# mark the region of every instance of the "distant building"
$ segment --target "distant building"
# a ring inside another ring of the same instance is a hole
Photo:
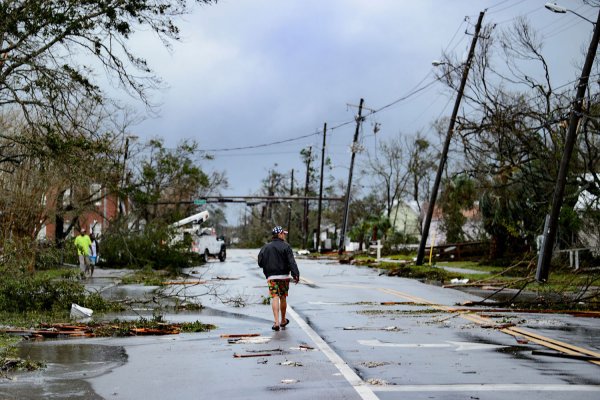
[[[403,201],[395,201],[390,213],[390,221],[395,231],[407,237],[411,237],[418,238],[420,235],[420,213],[418,205],[416,201],[405,202]]]
[[[597,222],[600,217],[600,198],[596,195],[584,188],[580,193],[577,202],[575,206],[575,210],[582,218],[583,225],[578,234],[579,241],[584,248],[588,248],[592,250],[594,254],[600,254],[600,226]],[[594,180],[590,173],[585,175],[584,180],[594,186]],[[590,213],[596,214],[596,219],[589,215]]]
[[[78,226],[85,227],[88,233],[93,233],[97,236],[101,236],[107,229],[111,221],[117,218],[119,214],[119,201],[116,194],[112,193],[98,184],[90,184],[90,193],[93,197],[93,209],[82,213],[78,215],[68,211],[64,212],[64,228],[70,226],[74,219],[78,219]],[[37,235],[38,240],[46,240],[53,241],[56,237],[56,221],[50,218],[42,222],[41,227]],[[56,215],[57,203],[57,195],[55,193],[46,195],[44,199],[44,204],[46,208],[46,215]],[[67,209],[71,203],[72,196],[70,189],[67,189],[62,196],[62,208]],[[127,202],[122,202],[121,207],[125,214],[129,208]],[[76,235],[72,230],[66,237],[72,237]]]
[[[408,237],[414,237],[418,243],[421,237],[420,228],[421,221],[425,220],[427,209],[425,204],[420,211],[416,201],[406,202],[401,201],[395,203],[390,214],[390,221],[395,231]],[[483,228],[478,203],[475,203],[474,209],[468,210],[463,210],[463,215],[467,218],[463,228],[467,240],[477,240],[481,237]],[[442,210],[435,206],[430,224],[429,233],[427,239],[426,246],[446,244],[446,235],[442,228],[443,220]]]

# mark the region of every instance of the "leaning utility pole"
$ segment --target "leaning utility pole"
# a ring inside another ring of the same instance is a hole
[[[569,124],[562,156],[554,192],[551,210],[546,224],[541,247],[536,274],[536,280],[540,282],[545,282],[548,278],[550,264],[553,252],[554,243],[556,238],[559,214],[562,205],[568,170],[577,135],[577,130],[580,118],[583,108],[583,102],[590,74],[597,50],[600,38],[600,11],[597,20],[594,26],[593,36],[589,46],[587,54],[581,74],[575,98],[569,119]]]
[[[416,265],[422,265],[428,236],[431,222],[435,206],[438,191],[444,169],[458,111],[463,94],[475,48],[481,27],[482,21],[485,11],[481,11],[479,16],[475,31],[466,62],[464,66],[462,77],[454,107],[450,121],[445,141],[440,158],[440,162],[438,168],[431,195],[426,216],[422,230],[421,240],[417,256]]]
[[[317,227],[316,231],[317,237],[317,252],[320,252],[321,250],[320,231],[321,227],[322,205],[323,185],[324,166],[325,158],[326,135],[327,127],[327,123],[324,123],[323,134],[323,139],[321,159],[320,185],[319,194],[318,206],[317,223]]]
[[[339,245],[338,254],[340,255],[344,252],[345,244],[345,239],[348,219],[350,196],[354,162],[356,153],[358,146],[358,138],[361,124],[362,120],[362,110],[364,101],[361,97],[359,105],[358,114],[356,118],[356,127],[351,152],[352,150],[351,162],[349,172],[349,176],[346,190],[345,203],[342,226],[340,236],[340,241]]]

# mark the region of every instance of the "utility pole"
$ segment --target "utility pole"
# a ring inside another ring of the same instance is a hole
[[[536,280],[540,282],[547,281],[557,231],[559,214],[562,205],[568,170],[577,136],[577,131],[579,122],[583,108],[583,102],[590,74],[597,50],[600,38],[600,13],[599,11],[597,21],[594,26],[593,36],[589,46],[587,54],[581,74],[575,97],[569,119],[569,124],[554,191],[551,210],[544,229],[542,244],[539,256],[536,274]]]
[[[339,247],[338,252],[339,255],[343,254],[345,246],[345,239],[348,219],[349,207],[350,195],[353,171],[354,161],[358,146],[358,139],[360,128],[362,121],[362,111],[364,100],[362,97],[359,104],[358,115],[356,118],[356,127],[352,147],[352,154],[346,193],[342,227],[341,230]]]
[[[291,233],[291,224],[292,208],[292,204],[288,203],[289,205],[287,223],[287,228],[288,234],[287,239],[289,243],[290,241]],[[292,169],[291,172],[290,194],[290,197],[293,196],[294,186],[294,169]]]
[[[119,215],[123,215],[126,211],[124,205],[124,200],[122,197],[122,192],[125,187],[126,183],[127,171],[126,165],[128,156],[129,146],[129,141],[130,137],[126,136],[125,140],[124,149],[123,171],[122,175],[120,188],[121,192],[118,197],[118,207]]]
[[[320,252],[321,250],[320,232],[321,228],[322,205],[323,185],[324,166],[325,158],[326,135],[327,127],[327,123],[324,123],[323,132],[323,139],[321,159],[320,185],[319,194],[318,206],[317,225],[317,230],[316,228],[317,236],[317,252]]]
[[[479,16],[475,31],[466,62],[464,66],[462,77],[450,121],[442,152],[440,157],[440,161],[432,190],[425,221],[422,230],[421,240],[417,256],[416,265],[422,265],[428,236],[432,217],[434,210],[441,179],[445,166],[455,123],[466,83],[477,40],[479,36],[483,18],[485,11],[481,11]]]
[[[303,248],[306,248],[307,244],[308,234],[308,208],[309,210],[308,203],[308,199],[305,199],[304,205],[303,222]],[[309,185],[310,175],[310,166],[312,154],[312,146],[308,146],[308,154],[306,160],[306,175],[304,192],[304,196],[308,196]]]

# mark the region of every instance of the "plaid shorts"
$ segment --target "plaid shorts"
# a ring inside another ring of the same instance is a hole
[[[271,297],[287,297],[289,289],[289,285],[290,279],[277,279],[275,280],[267,280],[268,284],[269,292]]]

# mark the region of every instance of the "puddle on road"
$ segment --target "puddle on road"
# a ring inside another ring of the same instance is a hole
[[[120,346],[111,346],[94,344],[70,343],[63,341],[55,341],[49,340],[41,342],[24,342],[19,347],[19,357],[45,362],[47,368],[31,373],[19,373],[11,375],[11,379],[0,380],[0,399],[53,399],[94,400],[103,398],[95,393],[86,379],[102,375],[124,364],[127,360],[127,355],[124,348]]]
[[[63,342],[59,343],[54,343],[50,341],[43,342],[25,342],[19,346],[19,357],[44,362],[50,366],[55,365],[65,365],[64,371],[68,371],[70,365],[77,365],[77,370],[81,371],[81,366],[90,366],[88,373],[98,372],[91,368],[96,365],[109,363],[119,366],[127,361],[127,355],[123,347],[92,344],[73,343],[73,344]]]

